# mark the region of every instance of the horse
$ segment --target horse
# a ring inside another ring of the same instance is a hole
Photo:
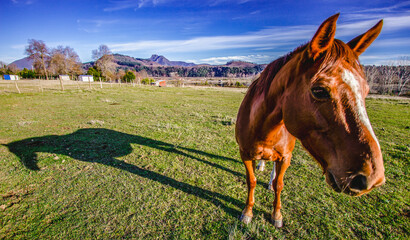
[[[255,160],[274,161],[275,165],[271,178],[271,186],[275,195],[271,219],[276,227],[283,227],[280,196],[284,186],[283,179],[290,162],[297,138],[323,170],[326,180],[333,190],[355,196],[364,194],[385,183],[383,160],[380,145],[371,126],[365,107],[365,98],[370,90],[358,58],[378,36],[383,24],[383,19],[363,34],[358,36],[347,43],[335,38],[336,24],[339,13],[325,20],[319,27],[310,41],[284,56],[270,63],[261,74],[250,86],[239,108],[236,122],[235,135],[241,157],[246,169],[247,196],[246,205],[240,218],[243,223],[247,224],[251,222],[253,216],[252,211],[254,204],[254,192],[256,184],[255,169]]]

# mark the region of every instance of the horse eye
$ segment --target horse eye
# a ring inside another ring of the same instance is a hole
[[[330,98],[330,93],[328,89],[324,87],[313,87],[311,90],[313,97],[319,100],[326,100]]]

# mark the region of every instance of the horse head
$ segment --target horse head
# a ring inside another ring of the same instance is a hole
[[[310,42],[306,45],[302,51],[285,65],[292,65],[292,69],[288,73],[289,79],[284,89],[282,110],[284,123],[288,131],[301,141],[303,145],[321,166],[326,176],[326,181],[334,190],[357,196],[368,192],[385,182],[383,161],[380,146],[368,118],[365,106],[365,98],[369,91],[363,70],[359,62],[358,56],[376,39],[381,30],[383,22],[381,21],[365,33],[346,43],[334,38],[338,13],[323,22]]]

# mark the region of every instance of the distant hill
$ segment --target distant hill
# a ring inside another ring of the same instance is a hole
[[[152,55],[149,59],[135,58],[129,56],[118,54],[114,54],[114,60],[119,67],[126,68],[131,68],[152,67],[171,66],[180,67],[184,67],[195,66],[195,64],[193,63],[189,63],[181,61],[171,61],[166,58],[163,56],[156,55]]]
[[[225,66],[232,67],[254,67],[259,64],[256,64],[252,63],[243,61],[231,61],[227,63],[226,62]]]
[[[144,66],[161,66],[161,65],[148,59],[146,59],[134,58],[129,56],[118,54],[114,54],[114,62],[121,67],[129,67],[134,68]]]
[[[25,57],[25,58],[17,60],[9,64],[10,65],[14,64],[15,65],[21,70],[25,68],[28,69],[32,69],[32,67],[33,61],[27,57]]]
[[[191,63],[180,61],[172,61],[163,56],[154,54],[148,59],[136,58],[120,54],[113,54],[116,69],[141,71],[144,70],[149,74],[147,75],[157,77],[176,75],[182,77],[250,77],[259,74],[266,66],[266,64],[257,64],[241,61],[231,61],[223,65],[216,65],[202,64],[198,65]],[[12,62],[20,69],[26,68],[31,70],[32,61],[28,57]],[[93,66],[95,62],[82,63],[82,68],[86,71]]]
[[[178,66],[187,67],[194,66],[197,65],[193,63],[189,63],[181,61],[171,61],[166,58],[163,56],[159,56],[155,54],[151,56],[150,60],[159,64],[163,66]]]
[[[114,61],[118,66],[116,67],[123,68],[131,68],[154,67],[184,67],[207,66],[215,66],[213,65],[205,64],[197,65],[193,63],[190,63],[182,61],[172,61],[163,56],[154,54],[148,59],[136,58],[120,54],[114,54]],[[15,64],[20,70],[25,68],[30,69],[32,68],[33,61],[27,57],[20,59],[15,61],[9,64]],[[258,65],[253,63],[241,61],[232,61],[220,66],[235,67],[254,67]],[[95,62],[88,62],[83,64],[83,68],[87,69],[92,66]]]
[[[266,66],[266,64],[257,64],[241,61],[233,61],[229,62],[224,65],[217,65],[201,64],[197,65],[193,63],[189,63],[181,61],[169,61],[166,57],[154,54],[148,59],[136,58],[119,54],[114,54],[114,60],[117,69],[130,70],[134,70],[138,71],[145,70],[149,76],[160,77],[168,77],[172,75],[176,75],[182,77],[250,77],[259,74]],[[83,69],[87,70],[89,68],[94,65],[94,62],[83,63]]]
[[[139,69],[143,67],[161,67],[162,65],[149,59],[141,59],[119,54],[113,54],[115,63],[117,68],[126,69]],[[93,61],[91,62],[83,63],[83,69],[87,69],[93,66],[95,62]]]

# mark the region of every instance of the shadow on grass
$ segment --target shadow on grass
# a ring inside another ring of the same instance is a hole
[[[215,163],[210,162],[193,155],[195,154],[218,159],[237,162],[237,160],[204,152],[199,150],[177,146],[164,142],[140,136],[127,134],[112,130],[101,128],[90,128],[88,129],[80,129],[73,133],[65,135],[51,135],[40,137],[30,138],[18,141],[12,142],[6,145],[12,153],[19,157],[23,165],[31,170],[39,170],[37,163],[37,152],[45,152],[66,155],[78,160],[86,162],[94,162],[117,168],[160,183],[199,197],[221,207],[226,212],[231,215],[236,217],[240,215],[240,212],[225,205],[222,201],[231,203],[240,208],[244,207],[244,203],[228,196],[207,190],[179,181],[144,168],[139,167],[116,159],[118,157],[128,155],[134,150],[130,144],[137,144],[172,153],[175,153],[185,157],[193,159],[230,173],[236,176],[244,177],[244,175]]]

